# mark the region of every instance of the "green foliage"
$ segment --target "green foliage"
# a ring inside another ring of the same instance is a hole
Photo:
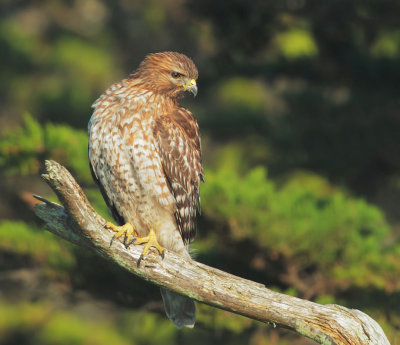
[[[88,166],[87,151],[87,134],[83,131],[75,130],[66,125],[56,125],[49,123],[42,126],[30,115],[26,114],[24,118],[24,125],[16,129],[5,131],[0,139],[0,165],[8,174],[19,174],[24,175],[37,173],[42,163],[46,159],[53,159],[70,167],[78,179],[85,182],[90,182],[91,178]]]
[[[258,142],[250,139],[248,140],[243,140],[236,142],[230,142],[229,145],[225,145],[217,150],[209,153],[207,159],[209,169],[213,171],[219,170],[230,171],[236,171],[239,175],[243,174],[260,161],[265,162],[268,157],[268,149],[264,141]],[[239,160],[238,157],[242,157]]]
[[[315,41],[310,32],[304,29],[292,28],[284,32],[277,34],[275,40],[278,50],[285,58],[290,59],[302,58],[313,57],[318,54],[318,47]]]
[[[48,302],[41,302],[33,303],[25,302],[13,304],[0,301],[0,308],[2,312],[0,315],[0,342],[9,341],[18,335],[19,339],[29,340],[29,344],[38,345],[78,345],[82,344],[103,345],[125,345],[132,344],[132,342],[120,335],[115,329],[114,325],[108,321],[93,321],[83,317],[76,313],[57,310]]]
[[[75,265],[75,258],[71,250],[71,245],[51,233],[39,229],[34,226],[25,223],[21,221],[12,221],[4,220],[0,222],[0,250],[6,251],[24,257],[29,257],[32,262],[39,266],[43,266],[48,274],[59,276],[67,274]]]
[[[201,304],[197,304],[198,314],[196,322],[208,328],[223,331],[227,331],[231,332],[237,336],[238,335],[243,333],[247,330],[254,326],[257,323],[253,320],[240,316],[218,309],[205,305]]]
[[[33,119],[30,115],[25,115],[24,126],[12,131],[3,132],[0,141],[0,166],[11,174],[21,174],[23,175],[37,172],[39,168],[39,163],[37,158],[44,150],[43,134],[42,129],[38,122]]]
[[[43,106],[37,107],[35,112],[39,114],[48,112],[47,118],[61,122],[67,117],[70,123],[80,126],[85,126],[90,116],[91,111],[90,106],[100,92],[102,92],[114,79],[118,73],[111,58],[109,51],[98,46],[91,44],[80,38],[64,36],[59,38],[55,44],[49,59],[48,64],[53,67],[52,73],[49,73],[39,89],[37,98]]]
[[[264,134],[266,130],[268,116],[275,111],[278,103],[271,91],[266,84],[259,80],[241,77],[226,78],[219,84],[215,87],[212,97],[214,109],[211,110],[212,116],[201,117],[199,122],[203,131],[221,141],[225,138],[233,140],[238,137],[239,132],[242,135],[240,139],[244,140],[250,135],[256,133]],[[200,112],[205,110],[198,109]]]
[[[311,173],[299,173],[291,175],[286,181],[279,186],[267,178],[266,170],[260,166],[241,176],[234,170],[222,168],[215,172],[207,171],[207,183],[202,190],[203,209],[206,215],[219,219],[224,219],[229,224],[230,234],[234,241],[247,239],[270,251],[279,253],[290,259],[295,260],[300,267],[317,267],[326,277],[358,286],[375,286],[381,288],[385,286],[385,279],[395,272],[396,266],[391,263],[385,252],[383,244],[389,233],[389,227],[380,210],[360,199],[351,198],[341,190],[330,185],[325,179]]]
[[[26,30],[22,27],[18,21],[8,18],[8,20],[3,20],[0,24],[0,44],[2,57],[14,65],[21,67],[25,63],[29,64],[24,68],[32,66],[32,64],[39,63],[39,56],[43,57],[44,49],[43,51],[43,46],[38,39],[33,33]],[[12,72],[9,68],[8,73]]]
[[[130,344],[153,345],[159,344],[170,345],[176,344],[178,339],[183,339],[185,343],[199,345],[212,341],[218,341],[218,335],[224,334],[231,334],[228,339],[230,344],[242,344],[248,340],[248,331],[253,329],[266,330],[266,326],[255,321],[203,305],[198,305],[200,313],[196,328],[179,331],[163,316],[146,311],[126,311],[122,309],[113,314],[117,317],[109,318],[106,310],[92,308],[86,309],[86,305],[79,305],[74,308],[66,309],[61,305],[57,305],[52,301],[23,302],[11,303],[0,299],[0,343],[15,345],[28,342],[33,345],[82,345],[86,344],[99,345],[107,344],[120,345]],[[211,329],[212,333],[207,332],[206,329]]]
[[[113,55],[105,34],[101,42],[91,43],[85,38],[70,34],[59,34],[54,41],[43,37],[42,27],[34,25],[41,20],[41,15],[33,11],[28,22],[9,18],[0,22],[0,53],[3,63],[0,68],[2,76],[0,80],[2,83],[1,88],[8,102],[12,104],[11,110],[21,113],[28,110],[37,114],[40,118],[60,122],[64,122],[66,118],[70,124],[84,127],[90,115],[90,106],[100,92],[119,77],[120,73],[113,59]]]
[[[111,58],[110,54],[97,45],[91,44],[75,37],[71,37],[65,36],[58,39],[54,47],[53,55],[52,56],[53,64],[59,68],[63,68],[65,73],[72,82],[78,86],[78,91],[81,92],[88,88],[91,89],[100,83],[104,83],[104,79],[110,80],[115,69],[114,64]],[[90,97],[90,94],[85,93],[82,97],[84,98]],[[84,83],[77,83],[83,78]]]
[[[371,48],[371,52],[373,56],[377,57],[390,58],[398,58],[400,54],[400,30],[395,30],[393,31],[385,31],[380,33],[375,41],[375,42]]]
[[[218,97],[220,105],[228,108],[231,110],[236,108],[245,109],[252,112],[262,112],[268,108],[268,91],[262,83],[251,79],[241,78],[231,78],[233,79],[226,80],[218,86]]]
[[[61,311],[53,314],[51,318],[45,325],[37,337],[37,344],[72,345],[86,344],[101,345],[107,345],[111,344],[120,345],[125,345],[132,344],[129,340],[120,335],[115,329],[114,325],[107,321],[92,321],[82,318],[75,314]]]
[[[48,318],[51,310],[51,304],[22,302],[17,304],[4,301],[5,300],[0,300],[0,342],[4,344],[13,333],[24,334],[29,335],[37,331]]]
[[[124,312],[118,321],[118,327],[120,332],[130,339],[134,339],[139,344],[146,344],[150,345],[163,344],[174,344],[177,330],[173,326],[172,328],[169,321],[159,315],[142,311],[132,311],[128,312]]]
[[[144,7],[143,12],[144,18],[148,25],[150,27],[154,30],[159,30],[165,25],[166,17],[166,12],[164,7],[161,2],[157,1],[148,1]]]
[[[88,142],[87,132],[75,130],[69,126],[65,125],[56,125],[49,123],[43,127],[44,143],[48,157],[61,163],[62,162],[72,169],[78,179],[87,183],[92,181],[89,167],[87,150]]]

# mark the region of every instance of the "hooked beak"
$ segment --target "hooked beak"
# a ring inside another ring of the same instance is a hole
[[[195,79],[191,79],[185,86],[184,88],[185,90],[190,92],[195,96],[197,95],[198,91],[197,84]]]

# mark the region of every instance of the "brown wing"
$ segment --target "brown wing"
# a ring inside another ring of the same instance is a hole
[[[196,230],[196,216],[200,209],[200,181],[204,181],[203,177],[204,173],[202,169],[200,139],[198,126],[196,120],[190,112],[182,108],[178,108],[172,115],[164,115],[157,119],[154,129],[154,133],[156,140],[157,149],[162,159],[163,168],[168,181],[170,189],[176,201],[176,206],[175,217],[184,243],[189,243],[194,237]]]

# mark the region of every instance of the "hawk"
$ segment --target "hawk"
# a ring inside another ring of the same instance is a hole
[[[196,96],[198,71],[192,60],[185,55],[175,52],[163,52],[148,55],[128,78],[114,84],[103,93],[93,105],[94,110],[88,126],[89,136],[89,158],[92,174],[118,226],[108,222],[106,226],[116,232],[113,239],[124,236],[124,245],[145,244],[139,263],[150,247],[155,247],[162,256],[165,248],[190,259],[189,244],[195,235],[196,227],[195,223],[200,203],[199,186],[204,174],[202,166],[199,130],[197,122],[191,112],[180,106],[178,101],[187,91]],[[193,301],[187,297],[165,289],[160,289],[167,315],[178,328],[194,326],[196,311]]]

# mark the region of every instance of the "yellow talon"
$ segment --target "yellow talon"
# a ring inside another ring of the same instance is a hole
[[[125,235],[124,240],[123,242],[126,247],[129,247],[130,244],[134,242],[135,238],[137,235],[133,227],[130,223],[127,223],[121,226],[118,226],[110,222],[106,222],[106,228],[108,228],[117,233],[112,237],[110,244],[110,246],[111,246],[114,240],[122,236],[123,235]]]
[[[117,233],[111,238],[110,247],[115,239],[117,239],[123,235],[125,235],[123,243],[128,248],[132,243],[136,245],[145,244],[141,255],[138,261],[137,265],[139,266],[141,261],[151,247],[155,247],[163,259],[165,251],[163,247],[159,244],[154,229],[152,228],[147,236],[139,238],[136,232],[131,224],[127,223],[121,226],[118,226],[110,222],[106,222],[106,227]]]
[[[141,238],[136,238],[136,240],[132,243],[137,244],[141,244],[146,243],[144,247],[141,255],[138,261],[137,265],[139,266],[142,259],[143,259],[150,247],[153,247],[157,249],[162,258],[164,258],[164,254],[165,252],[164,248],[159,244],[157,239],[156,234],[153,228],[150,229],[149,235]]]

